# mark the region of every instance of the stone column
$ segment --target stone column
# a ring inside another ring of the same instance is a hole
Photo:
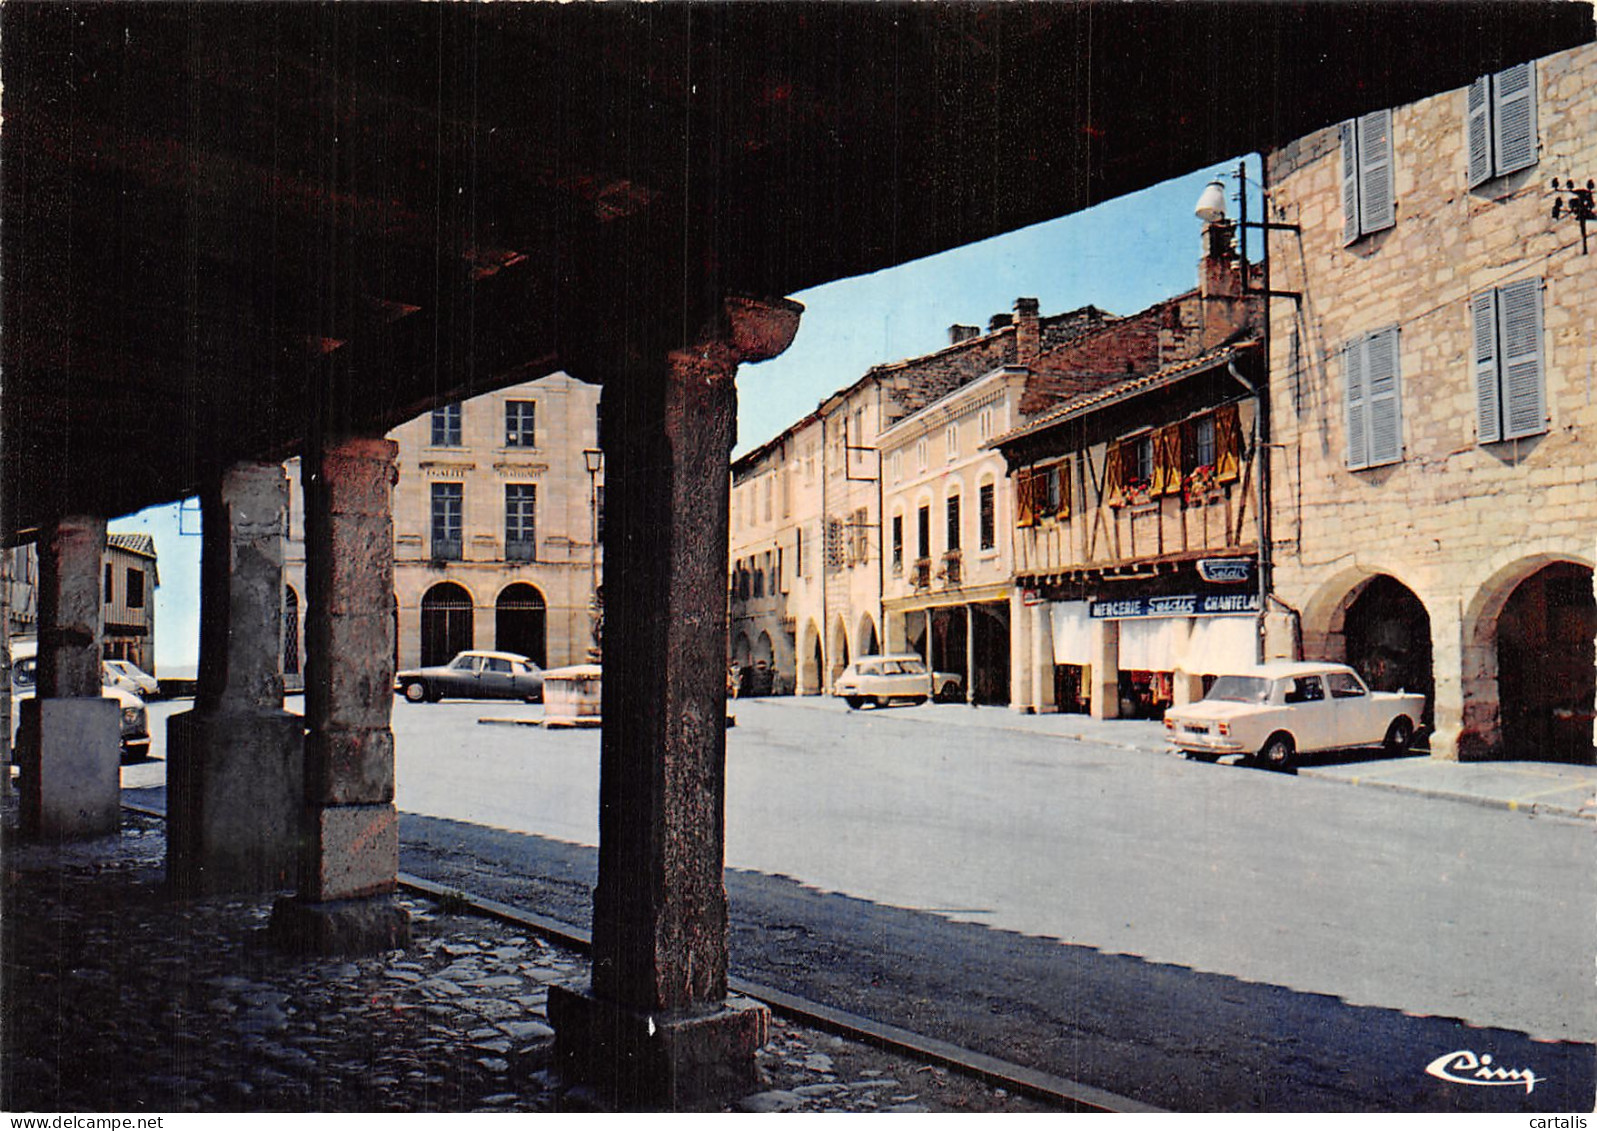
[[[1049,603],[1042,602],[1025,611],[1030,614],[1033,626],[1031,634],[1033,653],[1031,659],[1032,676],[1034,680],[1032,694],[1036,713],[1057,713],[1058,706],[1055,700],[1054,672],[1055,668]]]
[[[1101,619],[1092,621],[1091,717],[1099,719],[1113,719],[1119,716],[1119,621]]]
[[[202,489],[201,631],[198,693],[195,708],[168,720],[168,881],[180,892],[265,891],[293,886],[303,787],[303,719],[283,710],[282,648],[284,523],[289,484],[280,464],[241,462]]]
[[[1032,621],[1029,609],[1024,605],[1022,591],[1018,586],[1012,586],[1009,593],[1010,615],[1010,709],[1020,713],[1031,713],[1034,709],[1033,688],[1031,666],[1033,659],[1031,637]]]
[[[1478,760],[1488,756],[1497,744],[1499,731],[1495,689],[1496,677],[1496,650],[1471,647],[1466,640],[1461,601],[1451,596],[1436,601],[1427,608],[1431,621],[1434,691],[1434,726],[1429,739],[1431,758],[1448,761]]]
[[[563,1072],[596,1085],[612,1103],[674,1108],[693,1099],[755,1089],[755,1053],[767,1038],[768,1011],[754,1002],[727,997],[727,915],[724,883],[725,700],[729,461],[735,426],[735,375],[738,362],[776,356],[790,343],[801,309],[795,303],[729,303],[724,334],[671,355],[661,368],[605,385],[607,505],[605,558],[613,567],[606,594],[607,636],[628,646],[606,649],[604,702],[627,706],[604,714],[601,750],[599,875],[594,904],[591,990],[551,986],[548,1007]]]
[[[409,916],[390,899],[397,885],[398,829],[394,798],[393,736],[389,726],[394,682],[394,617],[392,501],[397,444],[379,437],[313,436],[305,459],[306,573],[305,631],[307,647],[305,769],[297,894],[276,904],[272,925],[274,937],[287,948],[324,954],[356,954],[405,946],[409,938]]]
[[[968,705],[976,706],[976,685],[977,679],[975,641],[975,618],[973,605],[968,603],[964,607],[966,626],[966,677],[965,698]]]
[[[22,736],[18,757],[21,774],[21,826],[29,838],[55,840],[116,834],[120,826],[120,706],[116,700],[102,696],[102,571],[107,521],[97,516],[69,516],[41,530],[39,544],[37,687],[35,697],[21,703]]]

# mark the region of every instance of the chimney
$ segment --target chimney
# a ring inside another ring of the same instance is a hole
[[[1228,219],[1205,224],[1202,235],[1203,256],[1199,266],[1199,292],[1201,315],[1201,348],[1206,351],[1214,348],[1241,328],[1247,322],[1248,306],[1243,293],[1241,262],[1234,247],[1235,223]]]
[[[1040,354],[1039,300],[1034,297],[1019,297],[1014,302],[1014,317],[1016,328],[1016,365],[1031,366],[1036,362]]]
[[[991,333],[1006,328],[1012,324],[1013,320],[1012,314],[1004,313],[999,313],[994,315],[989,319],[988,332]]]
[[[953,324],[948,328],[949,338],[949,344],[957,344],[980,335],[980,329],[976,326],[961,324]]]

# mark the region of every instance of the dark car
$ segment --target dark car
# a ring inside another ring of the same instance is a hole
[[[494,699],[521,699],[530,702],[541,702],[543,697],[543,674],[540,668],[526,657],[511,653],[488,651],[466,651],[460,653],[446,665],[400,671],[395,678],[401,694],[410,702],[436,702],[443,698]]]

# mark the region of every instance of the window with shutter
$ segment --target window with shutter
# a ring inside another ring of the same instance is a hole
[[[1017,511],[1017,525],[1021,527],[1033,527],[1037,520],[1037,509],[1034,489],[1035,475],[1030,469],[1018,471],[1015,476]]]
[[[1344,223],[1344,244],[1351,244],[1364,235],[1395,225],[1394,179],[1391,110],[1375,111],[1340,126]]]
[[[1071,497],[1069,469],[1068,461],[1057,465],[1053,470],[1056,494],[1056,499],[1054,511],[1055,517],[1060,520],[1065,520],[1069,518],[1071,511]]]
[[[1394,327],[1364,336],[1349,344],[1343,351],[1346,381],[1347,466],[1355,469],[1385,465],[1402,460],[1401,409],[1398,330]]]
[[[1182,480],[1180,425],[1174,425],[1159,430],[1153,437],[1153,449],[1154,463],[1151,493],[1156,496],[1180,492]]]
[[[1543,353],[1542,278],[1523,279],[1471,298],[1477,409],[1477,441],[1487,443],[1539,434],[1547,430]]]
[[[1494,178],[1535,165],[1538,159],[1536,76],[1534,63],[1524,63],[1476,80],[1469,86],[1466,96],[1466,141],[1468,160],[1467,180],[1472,189]]]
[[[979,487],[979,537],[981,550],[996,548],[995,484],[986,483]]]

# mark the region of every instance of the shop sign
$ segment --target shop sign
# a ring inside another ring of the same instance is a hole
[[[1022,605],[1026,607],[1033,607],[1044,603],[1043,599],[1039,590],[1032,588],[1026,588],[1021,590]]]
[[[1229,559],[1200,559],[1197,563],[1199,576],[1205,581],[1215,583],[1238,583],[1248,581],[1252,573],[1253,560],[1246,558],[1231,558]]]
[[[1130,619],[1156,617],[1236,615],[1258,612],[1259,606],[1258,593],[1246,593],[1215,595],[1180,595],[1122,598],[1092,602],[1088,613],[1092,619]]]

